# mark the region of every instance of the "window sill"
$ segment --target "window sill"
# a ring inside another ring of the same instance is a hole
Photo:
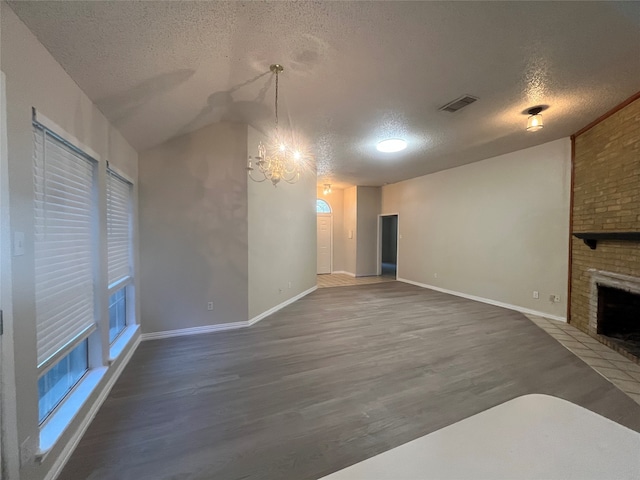
[[[108,370],[107,367],[99,367],[89,371],[59,408],[44,425],[40,430],[40,443],[39,450],[36,456],[38,461],[42,462],[73,420]]]
[[[122,332],[116,339],[110,348],[109,364],[111,365],[125,349],[138,331],[140,327],[138,324],[127,326]]]

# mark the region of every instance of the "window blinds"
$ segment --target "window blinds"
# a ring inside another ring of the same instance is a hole
[[[131,276],[131,247],[132,243],[131,232],[131,184],[109,169],[107,177],[107,233],[108,255],[108,282],[111,286]]]
[[[95,326],[94,277],[96,255],[93,238],[95,221],[94,178],[95,162],[84,156],[38,124],[34,124],[34,189],[35,195],[34,220],[35,286],[37,329],[37,359],[39,368],[43,368],[53,363],[89,334]]]

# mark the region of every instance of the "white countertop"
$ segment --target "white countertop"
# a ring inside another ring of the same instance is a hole
[[[624,480],[631,479],[640,480],[640,434],[570,402],[546,395],[532,394],[514,399],[325,477],[320,480],[384,480],[453,479],[457,480],[506,479],[585,480],[589,479]]]

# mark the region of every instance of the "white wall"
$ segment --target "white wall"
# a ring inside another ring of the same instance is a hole
[[[253,319],[274,307],[305,291],[315,287],[317,266],[316,246],[317,238],[316,209],[316,169],[305,171],[298,182],[294,184],[280,183],[276,188],[268,181],[258,183],[248,180],[248,195],[249,309],[249,318]],[[248,147],[250,152],[254,151],[259,141],[265,139],[254,128],[248,127]]]
[[[34,204],[33,179],[33,161],[32,106],[97,153],[102,159],[99,165],[100,220],[106,220],[106,203],[105,186],[106,159],[133,179],[137,179],[137,154],[105,118],[8,6],[5,2],[0,2],[1,30],[0,68],[6,75],[9,195],[11,231],[25,232],[25,255],[11,258],[12,282],[13,324],[5,331],[13,335],[15,375],[16,417],[7,420],[16,423],[18,444],[24,445],[27,453],[37,449],[39,432],[38,423],[38,409],[34,274],[33,210]],[[42,464],[35,464],[30,454],[19,475],[22,480],[39,480],[45,476],[86,417],[90,407],[120,364],[119,359],[111,366],[93,394]],[[101,260],[103,275],[99,282],[98,306],[104,318],[108,311],[106,303],[106,254]],[[108,330],[104,328],[97,333],[103,347],[108,344]],[[18,445],[4,445],[6,455],[18,455]],[[134,250],[134,270],[138,267],[137,246]],[[108,349],[102,348],[102,358],[105,363],[109,354]],[[106,244],[105,235],[100,238],[101,248]],[[134,239],[138,231],[134,226]],[[3,220],[3,230],[7,227]]]
[[[381,187],[369,187],[357,186],[357,233],[356,276],[368,276],[377,275],[378,235],[378,215],[381,210]]]
[[[247,154],[247,128],[245,124],[217,123],[178,137],[140,154],[140,220],[141,242],[144,247],[141,252],[141,277],[142,325],[143,333],[160,332],[220,324],[246,321],[248,317],[247,300],[247,175],[245,170]],[[206,308],[209,302],[215,304],[212,312]]]
[[[398,277],[429,285],[562,317],[566,317],[566,306],[569,228],[570,166],[570,139],[562,139],[553,142],[448,170],[383,187],[382,192],[382,212],[399,212],[399,244]],[[562,302],[556,304],[549,301],[550,294],[560,294]],[[540,299],[533,299],[533,290],[539,291]]]

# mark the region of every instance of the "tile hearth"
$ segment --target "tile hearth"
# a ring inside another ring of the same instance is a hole
[[[569,324],[535,315],[525,315],[532,321],[595,370],[638,403],[640,404],[640,366],[603,344]]]

